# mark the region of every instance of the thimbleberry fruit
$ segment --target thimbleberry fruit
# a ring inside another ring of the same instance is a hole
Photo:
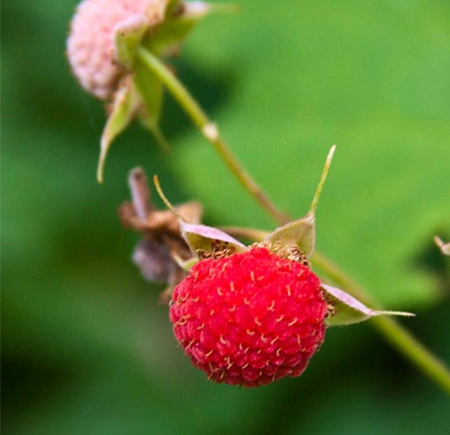
[[[114,55],[114,33],[116,25],[135,15],[145,15],[150,22],[156,22],[160,17],[162,0],[84,0],[78,5],[76,13],[72,21],[70,35],[67,42],[67,54],[73,72],[83,87],[98,98],[104,100],[109,99],[117,89],[117,84],[124,71],[123,67],[116,62]]]
[[[302,374],[313,354],[318,350],[324,339],[327,304],[321,290],[319,278],[304,264],[281,257],[271,252],[265,247],[254,247],[247,251],[220,258],[203,259],[190,269],[190,274],[174,290],[170,311],[170,318],[174,326],[175,336],[195,366],[205,371],[210,379],[217,382],[252,387],[268,384],[283,377],[295,377]]]
[[[323,342],[326,326],[354,324],[380,315],[412,316],[412,313],[370,309],[351,295],[342,290],[322,282],[310,269],[310,259],[315,247],[315,210],[335,149],[335,145],[329,152],[319,184],[310,209],[304,217],[288,223],[263,237],[259,237],[254,230],[233,229],[237,233],[261,239],[260,243],[247,247],[220,229],[187,222],[170,203],[163,193],[156,175],[154,179],[156,189],[167,206],[178,219],[182,236],[195,256],[185,261],[175,255],[173,260],[190,274],[174,288],[169,313],[176,338],[194,364],[205,372],[212,381],[248,387],[265,385],[282,378],[300,376]]]

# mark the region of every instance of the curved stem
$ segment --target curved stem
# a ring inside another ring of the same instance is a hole
[[[450,369],[405,328],[396,320],[390,317],[380,317],[371,318],[368,322],[394,347],[428,376],[432,380],[450,394]],[[334,263],[322,254],[316,251],[311,258],[312,263],[320,269],[335,283],[341,287],[347,292],[372,308],[381,309],[379,305],[370,295],[370,294],[357,284]],[[269,233],[265,231],[250,228],[230,227],[221,227],[222,230],[236,237],[242,237],[257,241],[262,241]]]
[[[289,221],[289,217],[278,209],[250,176],[235,157],[221,137],[217,127],[207,116],[180,81],[176,77],[160,60],[146,49],[140,46],[137,54],[140,60],[158,76],[177,101],[183,108],[193,121],[200,129],[203,134],[213,146],[229,169],[240,183],[270,216],[278,223],[285,223]]]
[[[383,317],[379,316],[368,321],[396,348],[402,352],[405,357],[409,359],[431,379],[440,386],[450,395],[450,376],[449,369],[444,362],[439,359],[405,328],[394,319],[389,317]]]
[[[291,220],[289,216],[279,211],[276,207],[244,169],[229,149],[221,137],[215,124],[211,122],[207,116],[185,88],[168,68],[156,57],[144,48],[140,47],[137,54],[140,60],[146,64],[149,69],[159,77],[171,93],[213,146],[233,174],[243,186],[268,214],[279,224],[284,224]],[[450,394],[450,373],[448,368],[399,323],[395,319],[384,317],[370,319],[371,325],[376,329],[395,347],[407,358],[439,385]],[[336,265],[317,251],[312,258],[312,262],[317,266],[332,280],[346,291],[374,308],[380,308],[366,291],[356,284]],[[244,237],[258,241],[262,240],[268,233],[259,230],[229,227],[227,230],[238,237]],[[317,204],[313,200],[313,208]]]

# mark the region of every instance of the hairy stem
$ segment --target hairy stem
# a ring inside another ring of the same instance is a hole
[[[372,318],[368,322],[394,347],[422,371],[432,380],[450,394],[450,371],[446,364],[438,358],[405,328],[396,320],[390,317],[385,317],[381,316]],[[322,254],[316,251],[311,258],[313,264],[326,274],[328,278],[344,290],[358,299],[365,304],[377,310],[382,308],[367,291],[357,284],[334,263]],[[247,238],[254,241],[261,241],[270,234],[265,231],[250,228],[228,227],[222,227],[221,229],[229,234],[238,238]]]
[[[289,216],[279,210],[244,169],[222,139],[216,125],[210,121],[207,116],[187,90],[167,67],[156,57],[144,48],[140,47],[137,54],[140,60],[154,73],[160,78],[172,95],[213,146],[232,173],[247,191],[277,223],[284,224],[291,220]],[[450,372],[448,368],[399,323],[395,319],[384,317],[370,319],[371,325],[408,359],[445,390],[450,394]],[[336,265],[317,251],[312,258],[313,263],[318,267],[332,280],[346,291],[374,308],[380,308],[367,291],[358,286]],[[263,239],[267,233],[258,230],[238,228],[228,228],[230,234],[258,241]],[[317,201],[313,202],[314,209]]]
[[[289,217],[278,209],[245,170],[230,150],[222,138],[217,127],[207,116],[180,81],[176,77],[160,60],[146,49],[141,46],[138,50],[138,57],[150,70],[158,76],[175,99],[181,106],[218,153],[228,168],[245,189],[275,221],[285,223],[289,221]]]

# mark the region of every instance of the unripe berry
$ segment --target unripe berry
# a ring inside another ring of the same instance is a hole
[[[255,247],[247,251],[217,259],[213,258],[202,260],[193,266],[188,277],[175,288],[170,309],[170,318],[174,326],[175,336],[195,365],[207,373],[213,381],[252,387],[263,385],[284,377],[295,377],[301,375],[313,354],[318,350],[324,339],[327,304],[322,293],[318,277],[306,266],[298,262],[282,258],[263,247]]]
[[[109,99],[117,89],[117,85],[124,71],[123,67],[116,62],[114,55],[114,32],[117,25],[133,16],[142,15],[148,18],[150,24],[159,21],[161,14],[162,0],[84,0],[78,6],[74,17],[71,23],[71,29],[67,44],[67,52],[70,64],[73,72],[85,90],[91,93],[100,99],[105,100]]]

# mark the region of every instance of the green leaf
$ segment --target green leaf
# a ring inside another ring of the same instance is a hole
[[[138,236],[121,230],[113,211],[127,195],[126,174],[137,164],[165,176],[166,187],[177,202],[195,196],[204,202],[211,223],[274,229],[273,224],[230,176],[214,153],[174,107],[167,107],[167,133],[177,144],[170,158],[143,144],[149,136],[139,128],[129,128],[119,138],[108,166],[108,184],[100,190],[91,179],[97,158],[98,126],[105,122],[103,107],[84,94],[68,71],[63,40],[75,1],[27,1],[5,0],[2,9],[2,99],[6,108],[2,121],[2,358],[4,362],[2,425],[9,435],[146,434],[150,435],[236,433],[295,433],[347,435],[374,433],[448,435],[448,398],[413,369],[404,377],[389,364],[390,352],[367,327],[329,329],[325,343],[301,378],[285,380],[264,388],[247,390],[205,382],[204,374],[191,366],[173,337],[166,307],[157,306],[157,290],[144,281],[129,259]],[[417,335],[445,361],[450,361],[448,302],[430,306],[436,295],[438,276],[422,265],[421,256],[431,253],[432,266],[449,263],[431,243],[436,233],[450,241],[449,161],[450,113],[449,85],[450,55],[450,3],[441,0],[413,1],[264,2],[260,0],[242,0],[243,14],[227,19],[207,20],[193,32],[177,68],[190,89],[217,123],[232,148],[250,172],[283,210],[298,216],[308,207],[327,148],[336,141],[340,149],[317,214],[318,246],[387,306],[420,309],[420,320],[412,322]],[[371,364],[362,364],[370,354]]]
[[[149,23],[148,18],[144,15],[133,15],[118,24],[115,28],[114,38],[115,56],[118,62],[127,68],[132,69],[136,54],[137,48],[141,40],[149,28]]]
[[[279,244],[282,246],[297,246],[308,259],[314,251],[315,243],[315,235],[316,231],[314,214],[310,213],[301,219],[291,222],[279,228],[270,234],[265,240],[269,241],[273,244]]]
[[[449,273],[448,262],[430,267],[430,252],[435,252],[431,237],[450,231],[449,171],[450,103],[450,83],[444,71],[450,70],[450,29],[441,18],[450,12],[450,4],[436,1],[400,11],[393,3],[347,1],[327,3],[325,15],[319,3],[311,1],[289,7],[250,0],[243,5],[243,13],[229,19],[207,20],[190,36],[189,50],[179,67],[193,94],[217,123],[225,139],[246,168],[281,210],[300,217],[309,206],[326,151],[336,142],[338,149],[316,217],[318,250],[324,253],[371,292],[385,306],[416,307],[435,303],[448,292]],[[193,133],[180,138],[173,162],[184,189],[206,199],[207,212],[216,217],[214,225],[234,225],[273,230],[275,225],[232,177],[209,145]]]
[[[109,115],[101,137],[100,154],[97,171],[97,176],[98,182],[102,183],[103,179],[104,167],[108,151],[113,141],[131,122],[138,109],[139,103],[139,99],[131,82],[127,81],[117,92],[114,97],[111,113]]]
[[[357,323],[370,319],[372,317],[384,315],[393,315],[410,317],[415,315],[411,313],[394,311],[382,311],[372,310],[350,295],[342,290],[322,283],[321,287],[325,295],[326,300],[333,306],[334,312],[330,317],[326,319],[326,324],[329,326],[345,325]]]

